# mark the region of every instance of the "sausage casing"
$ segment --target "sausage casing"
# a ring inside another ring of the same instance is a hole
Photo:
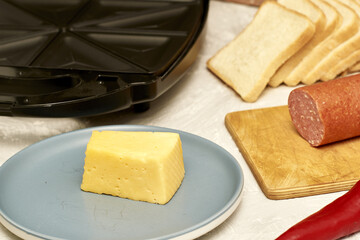
[[[288,106],[290,115],[296,129],[302,137],[315,147],[334,142],[358,136],[360,136],[360,74],[349,76],[298,88],[293,90],[290,94],[288,100]]]

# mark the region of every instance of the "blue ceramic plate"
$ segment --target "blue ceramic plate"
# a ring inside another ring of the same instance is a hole
[[[3,225],[20,237],[30,239],[100,239],[104,240],[139,239],[192,239],[202,235],[219,225],[235,210],[239,203],[244,181],[241,168],[237,162],[229,153],[219,146],[205,139],[192,134],[171,129],[147,126],[120,125],[122,126],[108,126],[83,129],[55,136],[39,142],[17,153],[3,164],[0,168],[0,220]],[[161,131],[176,132],[180,134],[183,146],[184,161],[186,174],[181,186],[170,202],[165,205],[160,205],[85,192],[80,190],[86,146],[93,130],[152,131]]]

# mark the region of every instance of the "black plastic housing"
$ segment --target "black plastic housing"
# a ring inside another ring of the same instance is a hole
[[[60,117],[76,117],[97,115],[126,109],[134,105],[140,105],[145,110],[149,103],[158,97],[177,82],[196,58],[201,42],[209,5],[208,0],[170,0],[166,1],[126,0],[0,0],[0,115],[15,116]]]

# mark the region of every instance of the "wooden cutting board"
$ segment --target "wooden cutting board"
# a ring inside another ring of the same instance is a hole
[[[292,123],[287,106],[276,107],[251,110],[228,113],[225,119],[226,126],[233,138],[265,195],[270,199],[283,199],[307,196],[346,190],[350,189],[353,185],[360,177],[360,138],[355,138],[348,140],[323,146],[318,148],[311,147],[297,132]]]

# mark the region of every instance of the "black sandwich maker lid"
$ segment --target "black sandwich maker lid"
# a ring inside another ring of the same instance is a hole
[[[200,45],[209,5],[209,0],[50,0],[0,0],[0,115],[13,116],[73,117],[97,115],[138,106],[146,109],[151,101],[158,97],[178,81],[195,59]]]

